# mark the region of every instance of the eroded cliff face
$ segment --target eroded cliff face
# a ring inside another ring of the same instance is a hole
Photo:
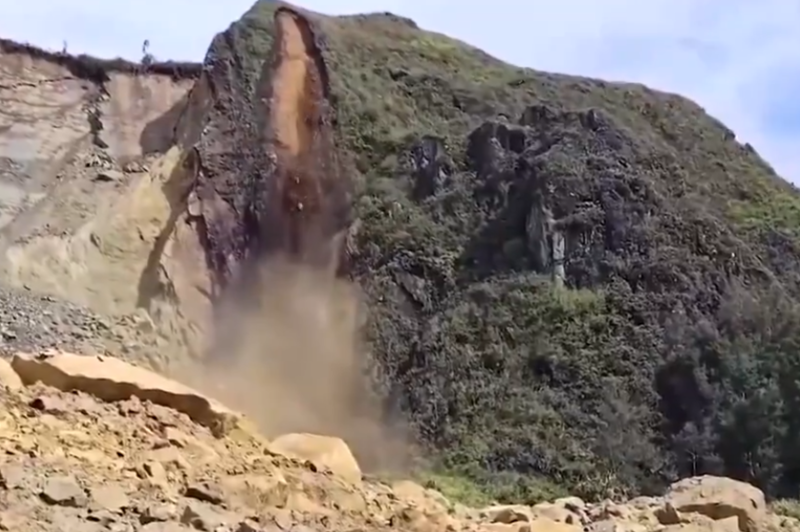
[[[3,201],[0,241],[4,279],[11,283],[63,297],[107,313],[130,312],[137,305],[140,276],[162,217],[161,204],[167,201],[160,183],[179,155],[163,156],[170,147],[176,112],[192,85],[199,68],[174,75],[159,72],[139,73],[130,65],[50,54],[5,42],[0,48],[0,100],[4,101],[0,114],[0,187]]]
[[[128,314],[143,308],[149,313],[161,335],[198,352],[203,350],[213,309],[227,287],[231,293],[247,292],[264,254],[277,255],[334,271],[343,271],[344,236],[349,224],[350,190],[340,173],[334,141],[324,47],[308,18],[283,7],[275,13],[275,42],[257,83],[242,81],[235,56],[241,52],[227,47],[224,33],[213,42],[205,65],[159,65],[144,67],[48,53],[7,42],[0,52],[0,194],[4,198],[0,221],[0,269],[6,282],[74,301],[106,314]]]

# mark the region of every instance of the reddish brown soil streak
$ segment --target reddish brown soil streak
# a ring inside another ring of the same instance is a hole
[[[325,97],[324,76],[313,57],[314,43],[308,23],[296,13],[281,9],[276,15],[278,65],[272,77],[270,125],[278,164],[273,201],[279,201],[280,205],[271,204],[280,213],[285,251],[304,262],[329,262],[333,258],[324,250],[331,244],[325,236],[327,227],[330,223],[323,182],[327,178],[334,178],[325,174],[335,170],[330,163],[333,156],[329,128],[322,109]]]

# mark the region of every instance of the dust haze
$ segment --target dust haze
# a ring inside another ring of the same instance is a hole
[[[204,368],[198,386],[228,405],[251,417],[268,438],[289,432],[308,432],[342,437],[349,445],[366,472],[398,472],[409,469],[412,452],[408,432],[398,420],[387,421],[381,402],[371,391],[370,383],[363,370],[368,355],[360,332],[365,313],[358,288],[354,283],[333,277],[330,272],[275,259],[261,266],[257,281],[247,288],[249,303],[228,306],[217,331],[218,342]]]

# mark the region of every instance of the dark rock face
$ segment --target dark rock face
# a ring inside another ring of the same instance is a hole
[[[702,221],[679,216],[670,203],[653,184],[643,177],[638,167],[648,148],[628,133],[611,117],[600,110],[559,111],[547,106],[537,105],[524,109],[517,126],[488,121],[471,133],[467,151],[477,179],[475,194],[486,210],[500,210],[468,248],[465,259],[474,265],[473,272],[482,278],[504,270],[529,270],[551,274],[555,265],[554,240],[564,239],[563,261],[568,285],[574,287],[595,287],[619,278],[637,290],[673,294],[675,304],[698,293],[708,280],[695,277],[699,268],[733,272],[739,265],[726,262],[736,250],[730,230],[719,224],[703,227],[706,234],[715,233],[731,242],[709,258],[717,264],[693,265],[691,273],[668,256],[671,247],[693,229],[687,225]],[[509,248],[515,263],[509,262]]]
[[[305,263],[322,267],[336,261],[343,270],[347,262],[339,260],[343,248],[335,238],[349,226],[351,185],[339,166],[332,131],[333,112],[328,101],[330,89],[324,55],[324,44],[310,21],[295,11],[280,9],[275,12],[276,21],[283,15],[291,18],[301,34],[300,48],[291,52],[304,55],[299,59],[287,58],[290,36],[273,21],[274,47],[264,58],[258,79],[241,65],[254,57],[241,57],[247,52],[236,46],[235,26],[215,38],[206,58],[203,75],[193,91],[177,135],[185,147],[193,147],[199,159],[196,194],[201,203],[201,218],[206,234],[208,258],[220,288],[228,286],[245,274],[248,262],[258,262],[267,254],[284,254]],[[283,117],[278,106],[282,63],[294,60],[306,66],[299,86],[286,88],[298,92],[285,98],[299,100],[284,105],[297,107],[294,127],[305,127],[307,131],[296,134],[302,146],[288,147],[275,124]]]
[[[424,136],[410,148],[407,159],[414,183],[413,195],[419,201],[438,193],[447,183],[449,175],[455,170],[442,139],[431,136]]]

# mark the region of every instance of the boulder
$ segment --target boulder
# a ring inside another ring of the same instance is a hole
[[[587,520],[584,510],[585,503],[576,497],[559,499],[550,504],[546,502],[537,504],[532,508],[535,515],[546,517],[555,521],[570,524],[581,524]],[[580,500],[580,505],[575,502]]]
[[[492,523],[510,524],[520,522],[530,522],[533,518],[533,514],[530,507],[523,505],[495,505],[483,509],[480,513],[481,517]]]
[[[218,437],[224,436],[238,425],[241,415],[189,387],[145,369],[112,357],[86,356],[60,352],[49,352],[42,355],[21,353],[14,356],[10,365],[24,384],[28,385],[39,382],[63,391],[82,391],[105,401],[119,401],[135,397],[182,412],[196,422],[209,428]]]
[[[446,513],[451,504],[440,492],[430,489],[410,480],[402,480],[391,483],[391,491],[398,499],[412,503],[427,513]]]
[[[270,451],[287,457],[310,461],[316,465],[330,470],[337,475],[352,483],[360,483],[362,479],[362,473],[359,465],[347,444],[341,438],[305,433],[290,433],[278,437],[269,444]]]
[[[671,514],[673,509],[681,514],[692,513],[703,515],[715,521],[720,521],[736,516],[739,532],[756,532],[760,523],[764,522],[767,516],[767,507],[764,494],[761,490],[749,484],[728,478],[707,475],[683,479],[671,485],[665,497],[664,510],[665,515]]]

